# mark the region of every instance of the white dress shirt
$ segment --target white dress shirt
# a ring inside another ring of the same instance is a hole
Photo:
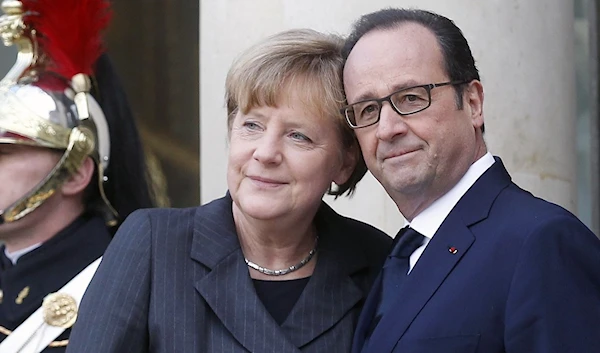
[[[407,225],[414,229],[425,237],[423,245],[415,250],[411,255],[409,261],[409,273],[415,265],[428,244],[443,222],[461,198],[479,178],[488,169],[496,162],[490,152],[487,153],[471,165],[465,174],[454,187],[441,197],[433,202],[432,204],[420,213]]]

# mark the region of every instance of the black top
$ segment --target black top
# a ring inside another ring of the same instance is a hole
[[[3,294],[0,300],[0,326],[12,331],[40,307],[45,296],[58,290],[71,280],[77,274],[102,255],[111,239],[109,231],[101,217],[89,215],[83,215],[39,247],[21,256],[15,265],[4,255],[4,246],[0,246],[0,289]],[[68,338],[71,329],[68,329],[54,341],[60,341]],[[64,352],[65,347],[59,348],[49,348],[44,351],[55,353]],[[0,333],[0,342],[6,338],[6,334]]]
[[[299,298],[310,278],[309,277],[291,280],[277,281],[253,279],[254,287],[259,298],[269,313],[275,320],[280,325],[284,322],[288,315]]]

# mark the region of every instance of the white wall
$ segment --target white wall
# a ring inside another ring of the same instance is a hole
[[[575,179],[576,161],[575,146],[575,95],[573,45],[573,0],[420,0],[401,1],[377,0],[201,0],[200,70],[201,80],[201,199],[203,203],[223,195],[226,190],[226,112],[224,106],[224,82],[227,71],[234,57],[249,45],[266,36],[288,28],[307,27],[322,31],[347,34],[353,21],[362,14],[390,6],[417,7],[435,11],[454,20],[469,41],[481,74],[486,96],[485,100],[486,136],[489,148],[493,154],[501,156],[516,182],[537,195],[553,201],[573,210],[576,204]],[[394,205],[374,179],[368,175],[359,185],[358,191],[353,199],[330,202],[339,212],[372,223],[392,235],[404,223]]]

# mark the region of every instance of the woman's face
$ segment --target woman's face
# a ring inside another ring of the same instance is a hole
[[[290,92],[277,107],[259,107],[251,109],[247,114],[237,113],[233,121],[231,130],[227,180],[230,193],[237,208],[246,216],[257,219],[275,221],[288,217],[296,218],[305,216],[316,211],[324,194],[332,181],[342,185],[351,174],[355,164],[350,151],[344,151],[339,134],[334,121],[317,115],[306,107],[295,92]]]

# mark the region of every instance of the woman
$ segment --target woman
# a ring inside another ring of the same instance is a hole
[[[357,144],[338,112],[344,100],[341,85],[341,38],[307,30],[293,30],[276,35],[249,49],[233,65],[225,82],[230,146],[227,178],[229,191],[225,197],[196,208],[177,210],[171,209],[136,212],[122,226],[111,245],[82,303],[82,309],[68,352],[348,352],[359,311],[374,278],[386,255],[390,242],[386,235],[370,226],[338,215],[321,200],[326,191],[336,196],[352,192],[366,171]]]

